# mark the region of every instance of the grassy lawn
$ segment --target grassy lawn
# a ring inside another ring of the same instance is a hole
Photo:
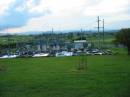
[[[87,69],[83,70],[80,71],[76,69],[78,62],[79,57],[70,57],[54,58],[48,57],[50,58],[29,58],[23,59],[25,58],[11,59],[0,59],[0,97],[130,97],[130,58],[126,55],[117,55],[115,56],[90,56],[86,57],[88,61]]]

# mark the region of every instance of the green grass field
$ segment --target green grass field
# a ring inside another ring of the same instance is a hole
[[[118,55],[114,56],[88,56],[87,58],[88,62],[87,68],[84,70],[77,70],[77,66],[79,57],[68,57],[54,58],[50,57],[46,58],[29,58],[23,59],[25,58],[11,59],[0,59],[0,97],[130,97],[130,57],[126,55]]]

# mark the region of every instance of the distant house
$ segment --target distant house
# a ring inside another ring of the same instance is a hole
[[[77,50],[84,49],[86,47],[87,43],[87,41],[85,40],[77,40],[75,41],[74,42],[74,48]]]

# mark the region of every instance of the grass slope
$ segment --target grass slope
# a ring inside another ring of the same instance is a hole
[[[23,59],[25,58],[17,59],[1,59],[0,62],[0,97],[130,97],[130,58],[124,55],[120,56],[87,56],[88,62],[87,70],[84,70],[80,71],[76,70],[76,64],[78,64],[78,57],[73,57],[51,58],[31,58]]]

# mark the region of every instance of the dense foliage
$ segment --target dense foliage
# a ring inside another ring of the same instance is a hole
[[[116,37],[116,43],[121,44],[122,44],[128,48],[128,53],[130,56],[130,28],[126,29],[122,29],[117,33],[115,39]]]

